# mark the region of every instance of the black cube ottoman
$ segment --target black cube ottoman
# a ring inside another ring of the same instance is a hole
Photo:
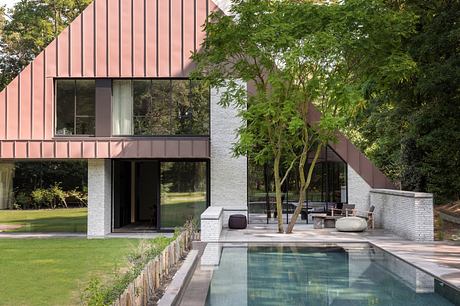
[[[234,214],[229,217],[229,220],[228,225],[230,229],[245,229],[247,226],[247,219],[245,215],[239,214]]]

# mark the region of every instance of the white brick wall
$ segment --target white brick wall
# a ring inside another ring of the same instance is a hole
[[[216,89],[212,89],[211,94],[211,160],[210,164],[211,170],[211,193],[210,197],[212,206],[228,207],[247,207],[247,157],[242,157],[234,158],[232,151],[232,145],[237,141],[236,130],[241,124],[241,120],[237,115],[237,111],[234,107],[223,108],[219,104],[221,93]]]
[[[434,236],[433,227],[433,194],[393,190],[379,189],[375,189],[370,192],[370,203],[376,207],[375,214],[376,226],[389,230],[398,235],[407,239],[417,241],[432,241]]]
[[[348,192],[348,204],[355,204],[357,209],[361,211],[367,211],[369,207],[369,193],[373,188],[349,165],[347,165]]]
[[[220,207],[208,207],[201,215],[201,241],[206,242],[216,242],[219,240],[223,225],[223,209]]]
[[[88,230],[87,234],[89,238],[103,237],[107,234],[111,232],[111,164],[109,159],[92,159],[88,161]]]

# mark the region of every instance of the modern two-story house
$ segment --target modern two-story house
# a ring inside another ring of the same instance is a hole
[[[261,198],[268,190],[261,185],[270,183],[264,172],[245,157],[234,158],[231,149],[236,137],[235,130],[241,123],[236,110],[219,106],[219,89],[205,88],[200,82],[188,79],[194,63],[190,59],[191,53],[199,49],[205,35],[202,27],[209,12],[223,8],[224,1],[200,0],[96,0],[0,93],[0,206],[7,207],[10,201],[12,169],[15,161],[81,159],[88,160],[88,236],[96,237],[119,231],[137,231],[170,229],[182,225],[187,218],[198,217],[209,206],[220,206],[249,214],[250,222],[265,213]],[[343,136],[339,134],[339,142],[326,148],[322,154],[308,198],[310,202],[352,203],[363,209],[369,206],[369,193],[372,188],[392,188],[392,184],[376,167]],[[312,115],[312,120],[318,119],[318,113]]]

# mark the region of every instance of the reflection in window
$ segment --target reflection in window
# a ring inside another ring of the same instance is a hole
[[[56,135],[95,135],[95,80],[56,80]]]
[[[132,80],[114,81],[113,98],[113,135],[209,135],[209,90],[198,81],[192,81],[184,79],[166,80],[162,79],[154,80],[147,80]],[[121,117],[129,128],[119,129]],[[131,86],[120,87],[121,81]],[[114,111],[124,109],[123,114]]]
[[[161,226],[164,228],[171,228],[183,225],[189,219],[199,220],[202,212],[206,209],[207,203],[207,166],[206,162],[163,162],[161,165],[161,207],[160,211],[161,217]]]
[[[311,206],[317,205],[324,205],[324,203],[347,203],[347,165],[329,146],[322,150],[313,172],[309,188],[307,190],[305,198]],[[252,222],[257,222],[257,217],[265,223],[265,218],[275,211],[275,190],[272,165],[261,166],[256,164],[250,157],[248,167],[249,211],[252,216]],[[296,171],[292,171],[282,187],[283,197],[283,212],[291,213],[297,204],[299,199],[299,195],[300,179]],[[314,149],[309,154],[307,166],[305,166],[306,176],[314,155]],[[287,169],[282,169],[282,173]]]

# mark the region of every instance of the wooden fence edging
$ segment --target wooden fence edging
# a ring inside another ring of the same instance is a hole
[[[164,277],[169,274],[170,270],[180,261],[191,247],[191,243],[196,236],[195,232],[184,231],[152,260],[148,262],[141,272],[128,286],[124,291],[112,305],[115,306],[136,306],[145,305],[155,296],[155,291],[159,288]]]

